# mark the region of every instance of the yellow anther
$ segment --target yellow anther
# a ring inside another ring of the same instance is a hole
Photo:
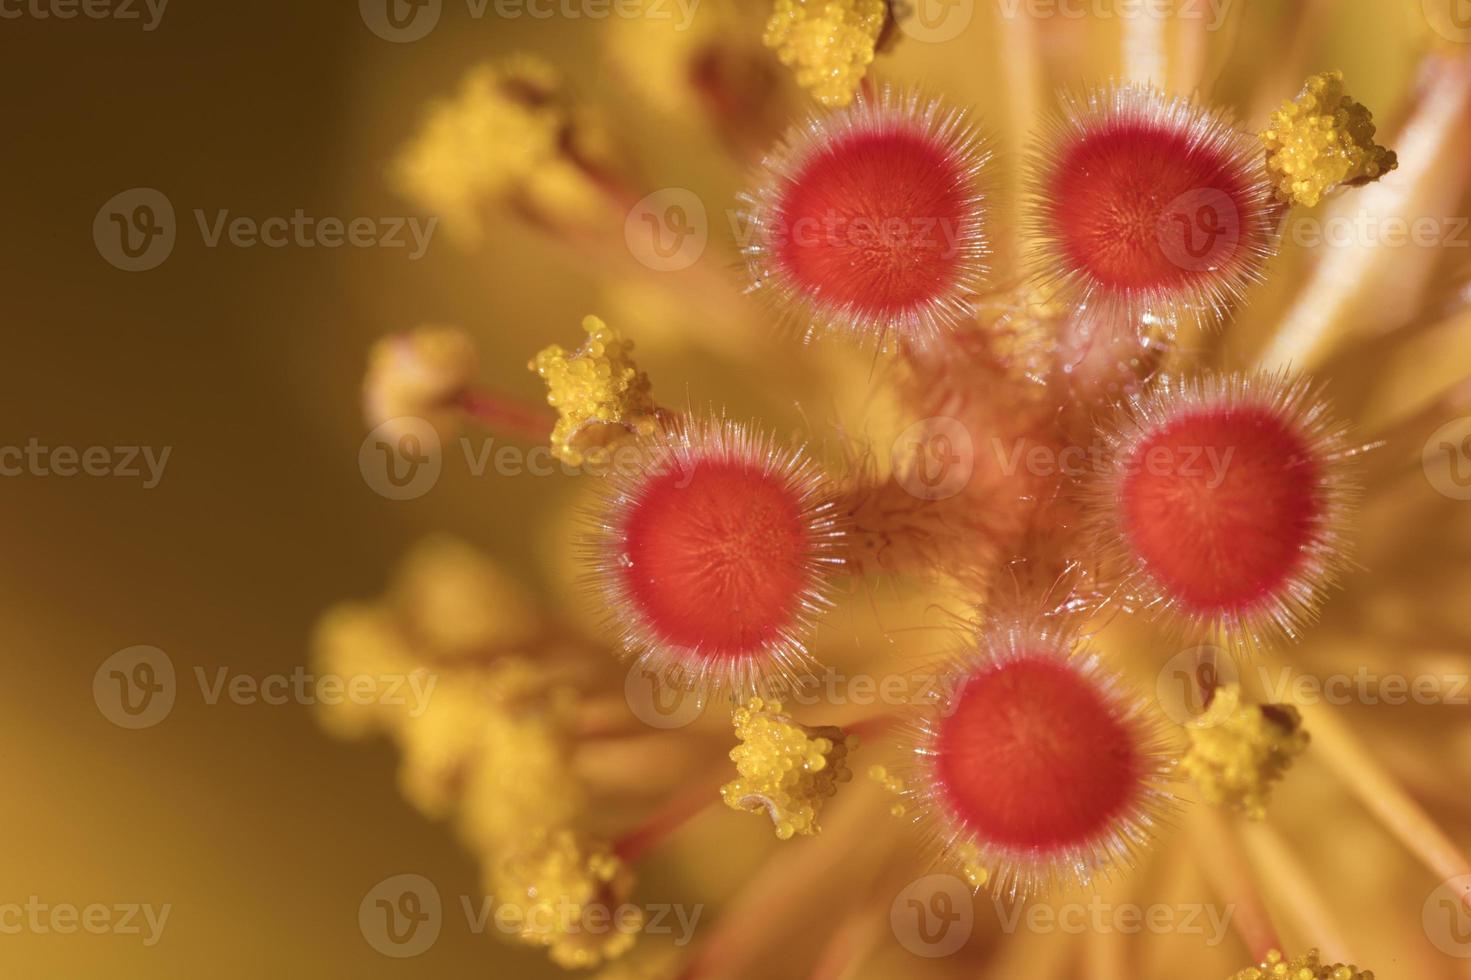
[[[458,328],[441,326],[422,326],[412,330],[382,338],[371,347],[363,389],[365,416],[370,427],[419,417],[430,422],[443,434],[450,432],[458,425],[459,411],[453,400],[474,380],[479,368],[476,348],[468,334]]]
[[[595,120],[570,107],[563,95],[560,74],[549,63],[522,56],[476,67],[467,74],[456,97],[432,106],[420,131],[395,162],[394,176],[403,193],[442,219],[447,230],[466,241],[479,241],[492,205],[511,204],[558,223],[583,224],[605,212],[606,202],[586,163],[606,154],[606,141]]]
[[[845,762],[853,741],[834,726],[806,727],[783,714],[780,702],[755,698],[733,711],[734,730],[741,743],[729,753],[736,765],[739,777],[721,788],[722,799],[733,809],[757,812],[764,809],[773,821],[778,839],[817,834],[817,815],[827,798],[835,794],[837,784],[852,779]]]
[[[633,344],[594,315],[581,321],[588,338],[572,355],[559,345],[552,345],[539,352],[529,365],[548,386],[547,402],[560,413],[551,438],[552,454],[570,465],[603,462],[616,445],[631,435],[649,435],[658,428],[657,409],[652,399],[649,378],[638,369],[631,356]]]
[[[1336,71],[1310,76],[1297,98],[1286,103],[1272,116],[1269,128],[1260,135],[1266,149],[1267,163],[1279,201],[1295,205],[1313,206],[1335,185],[1368,183],[1397,168],[1396,153],[1374,143],[1375,127],[1369,110],[1349,97],[1343,88],[1342,73]]]
[[[887,0],[776,0],[773,12],[766,25],[763,41],[767,47],[776,51],[781,62],[794,70],[798,84],[810,90],[820,104],[831,107],[848,105],[874,57],[877,45],[888,18]]]
[[[542,622],[529,591],[500,566],[466,543],[446,535],[436,535],[418,542],[406,558],[393,586],[390,602],[409,632],[431,658],[475,658],[484,660],[519,648],[522,653],[538,636]]]
[[[1296,709],[1285,705],[1262,705],[1243,703],[1239,685],[1229,684],[1217,689],[1209,711],[1185,726],[1191,745],[1180,763],[1208,803],[1242,809],[1250,819],[1262,819],[1272,784],[1282,777],[1294,758],[1306,748],[1309,740]]]
[[[1343,964],[1321,964],[1318,950],[1314,949],[1301,956],[1288,960],[1278,950],[1271,950],[1264,961],[1257,965],[1238,972],[1230,980],[1373,980],[1374,974],[1370,971],[1360,971],[1357,967]]]
[[[512,851],[493,864],[488,874],[487,889],[498,901],[497,922],[526,944],[547,947],[552,960],[564,968],[591,968],[630,950],[643,926],[642,912],[625,901],[633,886],[630,870],[604,842],[567,830],[540,830],[525,836]]]

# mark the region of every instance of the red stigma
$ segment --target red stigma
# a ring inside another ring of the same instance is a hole
[[[814,545],[803,517],[800,497],[777,477],[743,461],[699,461],[688,471],[675,469],[655,477],[629,512],[624,532],[625,561],[622,570],[629,596],[660,641],[690,650],[700,657],[739,657],[756,651],[795,625],[800,595],[810,576],[808,562]]]
[[[954,818],[968,832],[989,843],[1011,849],[1051,849],[1082,845],[1108,832],[1120,815],[1137,803],[1143,787],[1143,764],[1133,730],[1111,700],[1069,662],[1055,655],[1024,653],[974,674],[955,695],[951,713],[935,722],[935,781]]]
[[[1185,133],[1137,125],[1126,125],[1094,134],[1072,147],[1058,163],[1051,188],[1052,209],[1049,217],[1068,257],[1104,288],[1145,289],[1207,279],[1236,259],[1241,243],[1241,216],[1251,209],[1246,190],[1228,155],[1208,145],[1192,144]]]
[[[744,247],[753,284],[776,302],[785,318],[809,334],[836,333],[859,341],[922,347],[973,317],[987,250],[980,179],[988,158],[964,113],[934,101],[885,89],[876,96],[860,96],[850,108],[817,116],[790,131],[763,162],[761,182],[742,199],[751,235]]]
[[[776,214],[781,241],[776,252],[782,267],[799,290],[824,303],[849,307],[863,315],[884,317],[942,297],[961,285],[961,244],[956,238],[971,217],[966,175],[952,155],[919,132],[899,130],[843,136],[807,162],[782,193]]]
[[[1071,302],[1142,329],[1156,321],[1171,324],[1182,317],[1216,320],[1257,280],[1272,249],[1272,199],[1259,142],[1219,115],[1183,99],[1171,99],[1149,87],[1126,85],[1064,100],[1064,115],[1054,123],[1049,141],[1033,162],[1034,203],[1031,218],[1035,270],[1041,280],[1066,286]]]
[[[1207,408],[1184,416],[1144,435],[1124,462],[1126,473],[1119,492],[1126,542],[1164,591],[1191,612],[1249,609],[1272,598],[1301,571],[1323,509],[1318,489],[1322,470],[1306,443],[1284,420],[1264,406]]]

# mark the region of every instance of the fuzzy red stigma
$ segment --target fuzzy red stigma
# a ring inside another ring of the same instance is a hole
[[[599,517],[593,552],[602,593],[623,633],[624,645],[645,661],[691,686],[730,686],[753,692],[773,674],[790,681],[809,661],[802,639],[813,616],[823,608],[825,579],[839,560],[832,554],[840,537],[826,480],[800,452],[781,450],[741,427],[722,421],[689,423],[648,443],[647,465],[611,477],[612,495]]]
[[[967,218],[968,199],[964,172],[943,149],[915,132],[895,130],[843,136],[806,163],[785,188],[775,218],[788,231],[776,254],[783,270],[803,293],[872,317],[891,316],[956,288],[961,256],[951,237]]]
[[[1187,280],[1203,278],[1230,260],[1240,241],[1239,215],[1246,206],[1247,189],[1220,149],[1192,145],[1185,133],[1133,124],[1106,131],[1074,144],[1057,164],[1052,190],[1057,231],[1068,257],[1104,288],[1121,289],[1169,288]]]
[[[1289,636],[1312,611],[1343,562],[1344,546],[1339,529],[1354,492],[1344,473],[1343,431],[1305,384],[1278,375],[1208,376],[1182,383],[1168,383],[1134,399],[1109,441],[1109,460],[1096,500],[1102,539],[1114,543],[1130,577],[1129,589],[1146,605],[1163,608],[1190,625],[1244,632],[1243,639],[1252,640],[1259,625],[1271,625]]]
[[[1163,722],[1149,704],[1128,694],[1093,653],[1077,648],[1077,617],[1058,611],[1016,619],[994,613],[974,645],[948,667],[931,715],[918,727],[915,767],[898,775],[922,819],[929,819],[947,854],[959,862],[972,884],[989,883],[995,893],[1027,898],[1066,881],[1088,883],[1093,875],[1129,863],[1150,840],[1160,812],[1172,806],[1173,753],[1162,737]]]
[[[1207,408],[1182,417],[1147,435],[1134,447],[1121,490],[1125,533],[1130,545],[1165,588],[1190,610],[1211,611],[1223,608],[1249,608],[1276,593],[1285,581],[1300,572],[1323,505],[1317,492],[1322,470],[1300,437],[1281,419],[1259,406]]]
[[[717,460],[698,463],[692,471],[672,470],[654,477],[627,515],[623,574],[628,592],[662,642],[693,649],[704,657],[738,657],[774,640],[794,621],[814,542],[802,514],[800,496],[778,476],[744,461]]]
[[[1049,655],[1025,655],[971,677],[956,695],[951,714],[937,722],[934,747],[937,781],[957,820],[971,833],[1006,847],[1051,849],[1087,842],[1106,830],[1142,791],[1141,760],[1135,736],[1115,706],[1092,684],[1064,661]]]
[[[754,193],[743,198],[752,239],[745,247],[755,288],[769,289],[785,311],[811,333],[833,331],[882,345],[892,341],[922,346],[971,316],[987,247],[982,227],[982,197],[978,182],[986,157],[962,114],[913,95],[898,95],[886,90],[877,99],[860,97],[851,108],[819,117],[792,131],[764,163],[764,180]]]
[[[1032,232],[1041,244],[1034,256],[1041,277],[1068,286],[1076,301],[1142,325],[1153,320],[1172,322],[1182,317],[1217,319],[1258,277],[1271,249],[1271,195],[1259,144],[1216,114],[1148,88],[1125,86],[1066,101],[1064,117],[1054,124],[1050,142],[1034,165]]]

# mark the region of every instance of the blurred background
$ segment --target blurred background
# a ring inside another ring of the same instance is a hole
[[[384,877],[409,872],[432,879],[448,904],[479,891],[475,861],[399,796],[389,742],[340,743],[324,735],[307,705],[208,703],[195,677],[288,675],[305,664],[313,621],[332,602],[380,593],[397,559],[422,534],[447,528],[517,568],[551,606],[565,601],[555,558],[574,480],[483,480],[450,466],[431,494],[393,502],[372,491],[359,469],[361,379],[371,340],[426,321],[462,325],[478,339],[488,382],[532,402],[543,396],[525,361],[546,342],[575,343],[579,318],[600,308],[601,286],[545,239],[492,228],[481,245],[463,249],[438,232],[419,260],[403,248],[208,247],[194,216],[385,218],[415,213],[385,177],[390,159],[414,131],[424,102],[452,91],[472,63],[519,48],[550,55],[585,92],[611,89],[621,133],[648,187],[693,186],[710,200],[730,200],[745,166],[684,128],[622,103],[600,62],[596,21],[474,18],[453,2],[428,38],[398,45],[373,34],[352,2],[224,4],[171,0],[158,19],[140,3],[137,18],[41,17],[16,4],[0,21],[0,116],[7,145],[0,242],[1,445],[148,447],[167,463],[155,487],[142,477],[30,476],[0,478],[0,606],[7,676],[0,688],[0,734],[11,782],[0,803],[0,902],[169,906],[161,941],[147,947],[143,935],[0,934],[0,972],[29,977],[560,975],[538,956],[449,925],[424,955],[404,962],[378,955],[359,931],[358,903]],[[839,368],[793,353],[816,377],[798,405],[750,373],[724,369],[714,346],[655,346],[644,363],[670,401],[713,402],[795,427],[809,410],[858,398],[851,385],[870,365],[838,353]],[[1426,31],[1409,12],[1380,0],[1345,0],[1308,60],[1307,69],[1344,68],[1357,96],[1394,121]],[[164,650],[178,674],[178,699],[164,721],[136,731],[115,726],[92,698],[94,675],[111,654],[140,644]],[[150,271],[124,272],[100,255],[92,227],[104,201],[140,186],[162,192],[179,218],[173,253]],[[981,17],[961,47],[899,50],[888,70],[982,105],[1005,106],[999,69],[973,52],[994,50],[993,28]],[[1249,112],[1245,90],[1259,70],[1246,52],[1215,65],[1220,98]],[[1078,78],[1107,78],[1116,44],[1100,24],[1098,48],[1079,48]],[[1264,38],[1286,4],[1249,4]]]

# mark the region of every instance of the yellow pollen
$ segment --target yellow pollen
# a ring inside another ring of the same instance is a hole
[[[649,435],[658,428],[657,409],[652,399],[650,379],[638,369],[631,355],[633,344],[596,316],[587,316],[581,323],[589,338],[572,355],[557,344],[540,351],[528,365],[548,386],[547,402],[560,413],[551,437],[552,455],[570,465],[601,464],[618,444],[631,435]]]
[[[631,872],[604,842],[567,830],[535,831],[489,870],[488,891],[498,899],[497,921],[525,944],[547,947],[552,960],[566,969],[589,968],[621,955],[631,948],[643,926],[642,911],[624,902],[632,888]]]
[[[587,163],[605,165],[610,155],[607,136],[596,118],[568,104],[559,72],[549,63],[523,55],[499,62],[477,66],[466,75],[455,98],[431,106],[421,130],[395,161],[393,175],[401,192],[442,219],[448,232],[471,244],[480,240],[493,206],[512,205],[557,224],[584,225],[601,217],[608,207]]]
[[[1181,763],[1208,803],[1243,810],[1250,819],[1262,820],[1272,784],[1281,778],[1295,757],[1305,749],[1310,739],[1295,708],[1285,705],[1262,705],[1243,703],[1239,685],[1229,684],[1217,689],[1209,711],[1185,726],[1191,744]]]
[[[1267,153],[1267,165],[1279,200],[1292,205],[1313,206],[1331,189],[1339,185],[1368,183],[1397,168],[1396,153],[1374,143],[1375,127],[1369,109],[1351,99],[1344,90],[1341,72],[1335,71],[1310,76],[1297,98],[1287,102],[1272,115],[1269,128],[1260,135]]]
[[[1234,975],[1230,980],[1373,980],[1374,974],[1370,971],[1361,971],[1355,966],[1340,964],[1325,965],[1320,962],[1318,950],[1314,949],[1301,956],[1288,960],[1278,950],[1271,950],[1264,961],[1256,966],[1247,968]]]
[[[721,788],[722,799],[733,809],[757,812],[764,809],[772,819],[779,839],[785,840],[797,835],[811,836],[820,831],[815,820],[825,800],[835,794],[837,784],[852,779],[845,760],[855,741],[835,726],[806,727],[783,714],[780,702],[755,698],[734,710],[733,722],[740,744],[728,754],[736,764],[739,777]]]
[[[776,0],[773,12],[766,25],[763,44],[776,51],[781,62],[794,70],[798,84],[810,90],[820,104],[830,107],[848,106],[874,57],[877,44],[888,17],[887,3],[883,0]]]

